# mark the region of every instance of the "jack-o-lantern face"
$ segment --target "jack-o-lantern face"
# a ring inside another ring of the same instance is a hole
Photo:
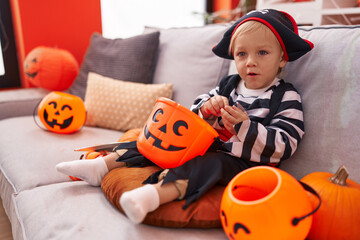
[[[39,66],[38,61],[36,56],[34,56],[30,59],[28,59],[26,64],[25,65],[25,74],[28,78],[32,79],[36,78],[37,75],[39,70]]]
[[[64,129],[69,127],[72,122],[74,117],[72,113],[72,107],[67,104],[66,104],[62,106],[58,106],[58,103],[55,101],[51,101],[50,103],[49,101],[47,108],[44,109],[43,116],[45,121],[51,128],[55,128],[56,125],[60,127],[60,129]]]
[[[223,223],[224,229],[230,230],[228,232],[228,236],[231,240],[235,240],[237,238],[233,237],[236,236],[238,233],[238,231],[243,230],[245,234],[249,234],[251,233],[249,229],[244,225],[238,222],[234,223],[232,229],[229,229],[227,217],[224,211],[222,209],[221,211],[221,219]]]
[[[24,64],[25,79],[33,85],[35,86],[44,88],[50,90],[54,90],[59,91],[68,89],[72,84],[76,77],[78,73],[79,69],[78,63],[74,57],[69,51],[62,49],[41,46],[34,49],[25,57]]]
[[[310,229],[312,221],[312,215],[307,216],[312,210],[310,198],[305,190],[298,181],[289,174],[281,170],[270,167],[263,166],[248,169],[240,173],[231,180],[224,192],[221,203],[220,212],[220,217],[224,231],[230,239],[267,239],[271,240],[288,239],[305,239]]]
[[[182,127],[186,130],[188,130],[188,125],[185,121],[181,120],[179,120],[174,123],[172,127],[162,121],[163,125],[158,128],[158,130],[165,134],[172,135],[171,138],[184,137],[184,134],[180,133],[180,127]],[[187,148],[185,147],[187,146],[176,146],[169,144],[163,144],[167,146],[162,146],[163,142],[164,141],[160,139],[150,132],[146,124],[144,130],[145,137],[149,142],[152,137],[154,140],[153,146],[163,150],[166,151],[179,151]],[[164,110],[160,108],[156,110],[155,114],[153,116],[152,121],[153,123],[157,123],[160,121],[156,118],[162,118],[160,117],[164,115]],[[173,142],[181,142],[181,140],[176,141],[176,140]],[[172,129],[172,133],[167,131],[171,131]]]
[[[146,157],[153,162],[163,168],[173,168],[181,165],[187,161],[197,156],[204,154],[217,136],[217,133],[209,124],[194,113],[173,101],[165,98],[159,98],[142,131],[139,136],[137,143],[138,150]]]
[[[44,97],[44,98],[39,105],[38,114],[40,119],[44,125],[47,129],[53,132],[62,133],[71,133],[77,131],[85,122],[86,114],[85,107],[82,100],[78,97],[73,95],[60,92],[53,92]]]

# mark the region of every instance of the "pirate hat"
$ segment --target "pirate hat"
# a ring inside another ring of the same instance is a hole
[[[229,53],[229,49],[231,37],[239,26],[245,22],[250,21],[257,21],[262,23],[266,25],[274,34],[278,40],[284,52],[285,60],[289,61],[293,61],[299,58],[308,52],[314,47],[313,43],[300,37],[298,34],[298,29],[295,20],[287,13],[279,11],[272,9],[265,9],[258,11],[253,11],[242,17],[237,21],[225,32],[223,37],[219,43],[212,49],[215,54],[220,57],[229,59],[233,59],[233,55]]]

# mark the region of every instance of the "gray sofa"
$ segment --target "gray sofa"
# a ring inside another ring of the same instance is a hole
[[[74,134],[62,135],[42,130],[35,124],[32,115],[35,105],[48,91],[40,89],[0,91],[0,193],[4,207],[12,225],[13,239],[45,240],[50,239],[213,239],[227,239],[222,229],[175,229],[133,224],[108,201],[100,188],[92,187],[81,181],[72,181],[67,177],[55,171],[55,165],[59,162],[79,159],[80,152],[73,152],[75,148],[90,145],[115,141],[122,135],[123,131],[94,126],[86,126]],[[360,154],[360,129],[357,124],[360,110],[360,69],[359,65],[360,53],[360,26],[324,26],[320,27],[300,27],[299,34],[315,44],[314,50],[295,62],[287,64],[282,74],[287,81],[293,83],[302,96],[305,118],[306,133],[296,153],[288,160],[280,166],[298,179],[312,172],[323,171],[334,173],[340,165],[345,165],[349,171],[351,179],[360,182],[360,162],[357,158]],[[202,27],[160,30],[160,40],[152,80],[154,84],[173,83],[173,99],[188,108],[196,96],[207,91],[215,86],[223,76],[234,72],[234,64],[230,61],[221,59],[212,54],[211,49],[219,40],[229,25],[221,24]]]

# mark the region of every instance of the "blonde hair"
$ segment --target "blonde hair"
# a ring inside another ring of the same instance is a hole
[[[269,28],[265,25],[257,21],[251,20],[242,24],[238,27],[237,28],[231,38],[230,44],[228,50],[230,55],[232,55],[232,51],[234,46],[235,39],[239,36],[245,34],[257,31],[262,31],[264,32],[273,34]]]
[[[235,39],[239,36],[243,35],[244,34],[250,33],[258,31],[262,31],[266,33],[267,34],[274,34],[267,26],[257,21],[251,20],[240,25],[235,31],[231,38],[231,39],[228,51],[229,51],[229,55],[233,55],[233,50]],[[280,74],[282,69],[280,68],[279,68],[278,72],[278,76]],[[281,48],[280,41],[279,43],[280,48],[283,52],[283,49]]]

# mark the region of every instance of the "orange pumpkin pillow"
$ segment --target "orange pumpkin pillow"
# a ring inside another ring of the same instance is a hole
[[[118,140],[118,142],[122,142],[133,141],[137,140],[137,139],[139,135],[142,130],[141,128],[137,128],[135,129],[131,129],[125,132]]]
[[[148,214],[143,222],[144,224],[167,227],[178,228],[212,228],[221,227],[220,214],[220,205],[222,196],[225,186],[218,185],[214,187],[195,202],[189,205],[187,209],[183,210],[182,208],[185,204],[185,200],[172,202],[162,205],[156,210]],[[143,181],[149,177],[153,173],[161,169],[156,166],[148,166],[150,167],[136,168],[118,168],[111,171],[103,178],[101,185],[103,191],[108,200],[117,208],[122,212],[123,212],[119,203],[120,196],[125,192],[141,186]],[[140,131],[139,129],[136,129],[127,131],[118,141],[131,141],[136,139]]]
[[[225,188],[224,186],[215,186],[197,201],[189,205],[187,209],[183,210],[182,208],[185,204],[185,200],[172,202],[162,205],[155,211],[148,213],[143,223],[145,224],[166,227],[181,228],[185,227],[190,228],[210,228],[221,227],[219,212],[220,212],[220,205],[222,194]],[[136,168],[118,168],[111,171],[103,178],[101,186],[104,193],[111,203],[122,212],[123,212],[119,203],[120,196],[125,192],[141,186],[143,181],[151,174],[161,169],[156,166],[148,166],[150,167]]]

